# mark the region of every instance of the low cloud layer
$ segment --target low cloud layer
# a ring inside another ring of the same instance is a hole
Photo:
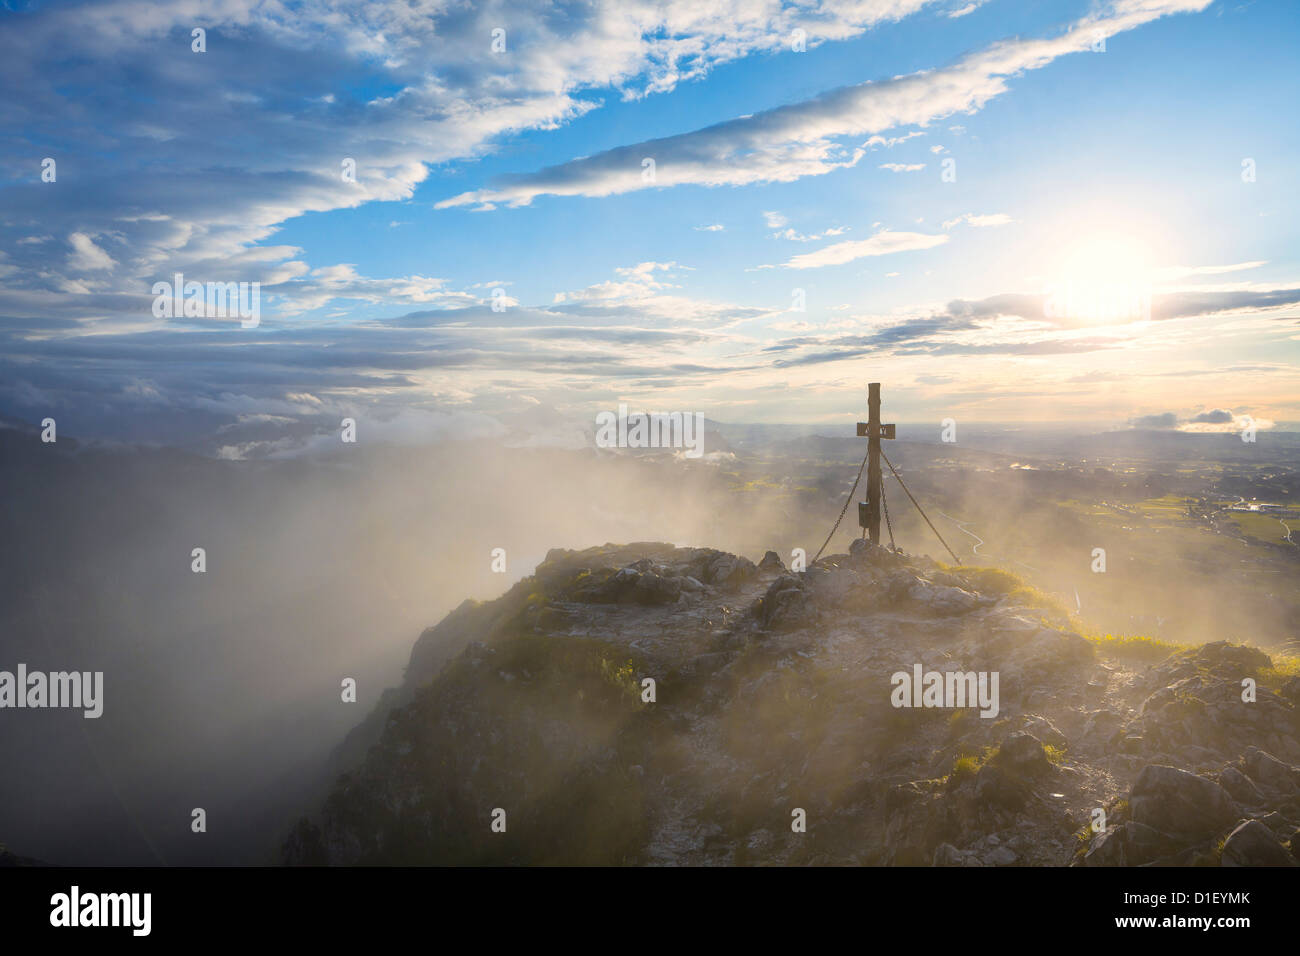
[[[1190,414],[1171,412],[1156,413],[1138,416],[1130,420],[1130,425],[1136,429],[1159,430],[1175,430],[1183,432],[1208,434],[1213,433],[1239,433],[1250,429],[1265,430],[1275,427],[1276,423],[1269,419],[1236,412],[1229,409],[1219,408]]]

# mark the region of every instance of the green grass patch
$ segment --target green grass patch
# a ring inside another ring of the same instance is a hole
[[[1288,680],[1300,676],[1300,658],[1294,657],[1271,655],[1272,666],[1259,670],[1257,679],[1260,685],[1276,693]]]
[[[1229,512],[1232,521],[1243,535],[1265,542],[1274,543],[1282,543],[1285,537],[1285,531],[1282,524],[1276,517],[1256,512]]]
[[[995,758],[998,752],[997,747],[987,746],[978,754],[963,752],[954,762],[953,768],[946,780],[951,784],[956,784],[966,778],[974,776],[984,764]]]
[[[1110,633],[1102,634],[1084,632],[1083,636],[1095,645],[1104,656],[1131,660],[1148,661],[1162,660],[1170,655],[1190,649],[1193,645],[1177,643],[1145,635],[1119,635]]]
[[[1034,586],[1019,574],[994,566],[961,566],[940,564],[941,568],[962,580],[967,589],[984,594],[1007,598],[1015,605],[1043,609],[1061,616],[1068,616],[1069,610],[1061,600]]]

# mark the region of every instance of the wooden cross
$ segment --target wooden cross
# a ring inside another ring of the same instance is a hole
[[[869,421],[857,423],[857,436],[868,438],[868,468],[867,501],[859,503],[859,525],[866,529],[872,544],[879,544],[880,522],[882,512],[881,503],[882,478],[880,467],[880,438],[895,439],[895,424],[880,424],[880,383],[869,383]]]

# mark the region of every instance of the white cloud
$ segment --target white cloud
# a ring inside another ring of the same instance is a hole
[[[889,163],[885,164],[881,164],[879,168],[889,170],[896,173],[901,172],[912,172],[924,169],[926,164],[910,164]]]
[[[1065,55],[1089,50],[1099,35],[1109,37],[1172,13],[1203,10],[1212,0],[1115,0],[1104,14],[1085,16],[1052,37],[1006,40],[969,55],[947,67],[831,90],[811,99],[755,113],[701,129],[612,149],[500,182],[495,187],[465,192],[437,203],[437,207],[527,205],[540,196],[607,196],[649,188],[663,188],[688,184],[711,186],[787,182],[856,165],[865,150],[846,146],[840,139],[932,122],[959,113],[972,113],[1008,89],[1008,79],[1025,71],[1040,68]],[[642,160],[648,156],[657,162],[653,185],[642,180]]]
[[[805,234],[789,228],[773,233],[773,238],[799,242],[808,242],[841,235],[848,231],[850,227],[833,227],[817,233]]]
[[[78,272],[107,270],[113,268],[116,264],[112,257],[96,245],[91,236],[84,233],[76,232],[69,235],[69,243],[74,251],[68,255],[68,266]]]
[[[285,6],[281,0],[140,5],[136,0],[102,0],[93,4],[41,4],[7,18],[0,42],[6,89],[6,127],[38,140],[66,143],[58,162],[80,174],[50,186],[19,183],[6,189],[6,221],[0,224],[0,246],[16,252],[6,284],[34,292],[85,291],[131,295],[178,270],[206,282],[254,243],[263,242],[285,221],[308,213],[356,207],[368,202],[410,200],[432,164],[480,157],[503,136],[559,126],[600,106],[599,90],[634,99],[701,77],[723,62],[787,50],[794,26],[805,29],[810,45],[853,37],[880,22],[901,19],[937,0],[675,3],[656,0],[603,0],[557,8],[551,0],[512,0],[508,5],[328,0]],[[310,272],[313,264],[244,259],[244,270],[229,279],[268,284]],[[77,235],[71,255],[53,266],[30,234],[37,223],[59,236]],[[190,54],[190,29],[207,28],[210,54]],[[491,29],[507,27],[508,56],[491,53]],[[90,87],[126,90],[128,94],[106,101],[85,96]],[[135,89],[148,90],[151,120],[143,121]],[[343,158],[356,160],[355,183],[339,175]]]
[[[986,215],[980,215],[967,213],[946,221],[942,224],[944,229],[949,229],[963,222],[973,227],[991,227],[1009,224],[1014,221],[1010,216],[1001,213]]]
[[[808,242],[842,234],[847,231],[849,227],[832,227],[818,233],[806,234],[789,227],[789,219],[783,213],[768,210],[762,212],[765,226],[773,231],[772,238],[800,242]]]
[[[1193,433],[1239,433],[1250,427],[1260,430],[1268,430],[1275,427],[1276,422],[1266,418],[1255,418],[1249,415],[1227,412],[1230,420],[1220,421],[1213,415],[1195,415],[1191,421],[1180,423],[1177,427],[1178,431]]]
[[[1268,260],[1258,260],[1233,264],[1214,266],[1174,266],[1158,269],[1153,275],[1153,280],[1159,282],[1171,281],[1203,275],[1217,275],[1258,268],[1268,264]]]
[[[467,292],[451,290],[446,279],[416,275],[385,279],[373,279],[359,275],[351,264],[341,264],[313,270],[305,275],[291,278],[284,282],[263,286],[263,294],[285,296],[285,301],[278,311],[285,316],[318,308],[335,299],[349,299],[373,303],[390,302],[396,304],[422,305],[453,309],[481,304],[484,300]],[[513,299],[506,298],[505,305],[515,304]]]
[[[579,325],[585,328],[620,329],[632,332],[654,328],[695,329],[714,329],[765,316],[773,311],[692,297],[679,293],[681,273],[693,270],[679,263],[646,261],[630,267],[616,268],[616,278],[580,289],[555,293],[551,306],[544,310],[523,310],[529,313],[516,324]]]
[[[784,264],[786,268],[799,269],[819,268],[827,266],[843,264],[860,258],[893,254],[901,252],[927,249],[946,243],[950,238],[945,234],[932,235],[910,232],[895,232],[884,230],[865,240],[846,241],[834,244],[812,252],[793,257]]]
[[[600,283],[581,290],[555,293],[554,304],[595,301],[641,299],[660,290],[674,287],[672,283],[666,280],[679,265],[675,262],[662,262],[646,261],[632,267],[622,267],[615,270],[621,278]],[[658,277],[659,272],[665,274],[662,279]]]
[[[878,146],[883,146],[890,148],[913,138],[925,135],[924,131],[914,131],[895,137],[886,137],[879,135],[872,135],[862,146],[872,149]]]

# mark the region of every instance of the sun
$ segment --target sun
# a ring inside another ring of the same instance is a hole
[[[1065,245],[1057,258],[1045,299],[1045,313],[1050,319],[1084,324],[1143,321],[1149,319],[1153,270],[1152,254],[1148,244],[1135,235],[1123,233],[1092,233]]]
[[[1152,270],[1151,253],[1147,244],[1136,236],[1119,233],[1111,234],[1102,233],[1090,235],[1066,246],[1061,257],[1060,270],[1065,278],[1079,282],[1107,281],[1112,282],[1129,282],[1148,281]]]

